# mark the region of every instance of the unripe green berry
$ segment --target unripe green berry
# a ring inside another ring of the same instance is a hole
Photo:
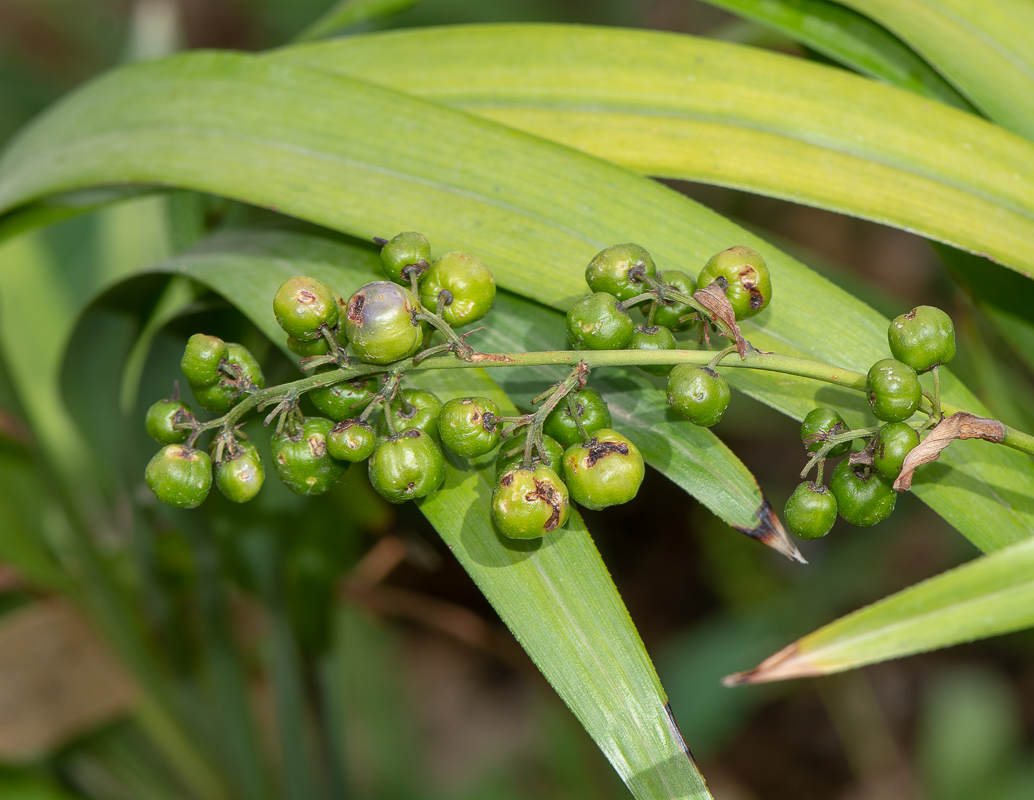
[[[375,281],[365,285],[352,295],[349,301],[344,327],[347,337],[356,356],[365,363],[388,364],[407,357],[416,352],[423,340],[423,327],[415,316],[419,307],[418,299],[411,291],[396,284],[385,281]]]
[[[598,253],[589,263],[585,272],[585,279],[592,291],[597,293],[604,292],[614,295],[620,300],[626,300],[644,292],[648,286],[641,281],[644,275],[655,276],[656,267],[650,254],[642,247],[633,243],[612,245]]]
[[[218,489],[231,501],[237,503],[245,503],[256,497],[264,482],[264,466],[259,453],[254,444],[248,441],[238,441],[234,448],[228,447],[224,448],[222,461],[215,461],[215,479]]]
[[[500,478],[493,493],[492,502],[493,519],[500,532],[509,538],[524,539],[539,538],[563,526],[569,517],[569,495],[566,487],[554,470],[540,465],[532,469],[517,468],[505,472]]]
[[[697,282],[698,288],[704,288],[720,278],[726,281],[725,293],[738,320],[745,319],[762,311],[770,302],[772,290],[769,270],[762,257],[756,252],[744,246],[734,246],[711,257],[699,275]]]
[[[193,334],[188,341],[181,362],[181,368],[184,375],[192,387],[202,387],[209,386],[219,381],[223,376],[220,371],[219,366],[227,357],[227,347],[225,342],[220,338],[203,334]]]
[[[368,459],[374,452],[376,445],[376,436],[373,428],[369,423],[353,419],[347,419],[337,423],[327,435],[327,449],[331,457],[335,459],[350,462],[359,462]]]
[[[403,275],[403,271],[408,267],[414,267],[420,272],[426,270],[431,257],[431,250],[429,242],[422,234],[415,232],[404,232],[397,235],[383,246],[380,254],[383,271],[390,280],[408,287],[410,283],[408,275]]]
[[[670,330],[666,327],[654,325],[655,326],[638,326],[634,329],[629,349],[645,351],[668,350],[677,350],[678,346]],[[672,365],[640,365],[640,369],[648,373],[662,377],[668,375],[672,369]]]
[[[901,472],[905,458],[919,443],[919,436],[915,429],[903,422],[894,422],[882,426],[877,436],[873,455],[874,459],[874,465],[881,473],[892,481],[896,479]]]
[[[496,291],[496,286],[492,272],[482,261],[471,255],[461,252],[451,252],[445,254],[431,264],[420,283],[420,300],[424,307],[432,313],[436,311],[439,297],[443,296],[442,318],[452,326],[461,327],[472,323],[484,317],[493,307]]]
[[[326,418],[311,417],[305,419],[300,431],[290,433],[286,430],[272,438],[271,447],[274,466],[281,480],[295,493],[303,495],[317,495],[327,492],[344,472],[347,465],[332,459],[328,452],[326,438],[335,424]]]
[[[566,398],[546,417],[543,427],[544,432],[565,447],[582,442],[582,436],[578,426],[579,421],[586,435],[590,436],[602,428],[610,428],[612,421],[611,414],[604,398],[596,389],[587,386],[570,396],[578,421],[572,416],[569,404]]]
[[[938,364],[946,364],[955,357],[956,343],[954,327],[951,318],[943,311],[933,306],[919,306],[893,320],[888,328],[888,340],[892,354],[898,360],[910,366],[920,373],[928,371]]]
[[[295,276],[284,282],[278,289],[273,300],[273,311],[277,322],[289,336],[302,341],[310,341],[321,337],[320,327],[332,328],[338,322],[338,308],[334,292],[329,286],[314,278],[303,276]]]
[[[796,489],[786,503],[784,515],[787,526],[792,533],[802,539],[811,540],[825,536],[832,528],[837,516],[837,502],[835,496],[828,489],[813,482],[803,482]]]
[[[516,436],[508,439],[503,442],[500,454],[496,462],[496,472],[497,478],[506,472],[522,465],[524,450],[528,435],[527,428]],[[540,454],[538,450],[533,447],[532,457],[534,464],[542,464],[558,472],[562,470],[562,460],[564,453],[564,447],[549,435],[543,435],[542,439],[545,455]]]
[[[866,382],[866,392],[872,412],[877,419],[887,422],[897,422],[906,420],[916,411],[922,398],[922,389],[915,370],[910,366],[894,359],[884,359],[875,363],[868,372]]]
[[[627,312],[614,295],[608,293],[598,292],[581,299],[574,304],[567,314],[567,330],[569,339],[574,349],[591,349],[595,350],[616,349],[624,349],[631,341],[634,325]]]
[[[442,402],[436,395],[428,391],[416,389],[408,389],[399,393],[399,398],[396,402],[392,403],[389,411],[395,432],[400,433],[406,430],[416,429],[426,433],[437,442],[439,439],[438,418],[442,408]]]
[[[877,471],[866,466],[849,464],[849,460],[845,459],[839,463],[833,472],[830,482],[830,488],[836,499],[838,511],[841,517],[850,524],[862,527],[869,527],[886,519],[893,511],[896,503],[897,495],[888,479]]]
[[[680,364],[675,367],[669,375],[666,387],[668,402],[674,409],[695,424],[705,427],[711,427],[720,421],[731,399],[731,392],[728,384],[722,376],[707,367],[702,368],[689,364]]]
[[[235,343],[226,343],[226,357],[224,367],[224,378],[218,382],[201,388],[191,383],[192,391],[199,405],[207,410],[217,414],[225,414],[243,398],[245,387],[252,386],[257,389],[264,388],[265,382],[260,366],[252,354],[242,345]],[[231,375],[240,377],[231,378]]]
[[[314,406],[325,416],[335,421],[340,421],[358,416],[367,405],[378,389],[377,379],[367,378],[358,378],[351,381],[347,381],[309,391],[308,395]],[[332,371],[335,367],[329,366],[316,370],[317,374],[327,371]]]
[[[212,482],[212,467],[210,458],[207,453],[179,444],[169,444],[162,448],[149,462],[145,471],[145,482],[159,501],[180,508],[193,508],[199,506],[206,498]]]
[[[846,433],[849,429],[842,417],[834,409],[823,407],[811,410],[806,416],[802,423],[801,430],[801,437],[806,447],[807,452],[812,453],[818,452],[825,443],[823,437]],[[850,452],[852,441],[845,441],[828,450],[827,457],[835,458]]]
[[[672,300],[659,302],[653,318],[654,325],[666,327],[673,331],[679,331],[686,330],[694,324],[691,319],[680,323],[679,320],[692,312],[692,307],[687,304]],[[692,296],[697,288],[696,282],[691,276],[680,270],[665,270],[659,273],[659,278],[669,286],[687,295]],[[644,313],[649,313],[650,304],[646,303],[640,306]]]
[[[157,401],[148,409],[145,420],[145,428],[149,436],[161,444],[176,444],[184,441],[190,436],[190,430],[177,428],[176,425],[191,422],[194,418],[189,406],[178,400],[167,399]]]
[[[325,355],[329,352],[329,347],[326,339],[321,336],[309,341],[305,341],[289,336],[287,340],[287,346],[290,351],[301,358],[307,358]]]
[[[426,496],[439,488],[445,477],[445,459],[436,442],[425,432],[415,429],[411,429],[381,441],[369,461],[369,478],[374,489],[388,501],[396,504]]]
[[[643,458],[636,446],[624,436],[609,428],[597,430],[588,443],[571,445],[565,453],[563,460],[564,479],[572,499],[586,508],[597,510],[627,502],[635,497],[645,475]]]
[[[453,398],[444,404],[439,415],[438,430],[442,440],[446,446],[458,455],[471,459],[491,452],[499,443],[501,425],[497,421],[499,414],[498,406],[491,399],[483,397]]]

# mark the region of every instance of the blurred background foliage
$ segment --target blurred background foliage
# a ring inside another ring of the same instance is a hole
[[[109,298],[73,328],[82,300],[117,277],[177,250],[197,233],[169,223],[176,195],[135,200],[10,240],[0,248],[0,502],[4,511],[0,551],[0,797],[38,800],[203,797],[208,779],[146,701],[78,616],[53,599],[64,587],[63,568],[84,558],[76,525],[88,528],[124,587],[98,587],[79,598],[110,639],[123,614],[142,622],[160,644],[162,666],[185,683],[164,687],[167,701],[197,717],[201,747],[217,747],[246,797],[276,796],[261,749],[271,743],[297,797],[314,781],[342,796],[382,798],[622,798],[630,795],[508,633],[480,593],[413,506],[387,507],[354,471],[328,497],[302,501],[271,480],[260,501],[242,511],[217,501],[203,518],[135,516],[124,486],[134,486],[153,448],[139,431],[114,428],[109,408],[142,410],[167,391],[186,335],[200,329],[245,342],[269,364],[267,375],[289,374],[290,366],[223,302],[183,282],[143,311],[151,338],[133,362],[134,342],[111,309],[149,294]],[[895,516],[873,530],[841,529],[807,548],[810,567],[794,565],[730,530],[664,478],[651,472],[635,502],[603,513],[586,513],[588,524],[655,662],[679,723],[716,798],[1016,800],[1034,795],[1034,634],[1017,634],[823,679],[721,690],[720,676],[748,666],[827,621],[972,557],[975,549],[907,494]],[[188,47],[266,49],[294,38],[328,8],[323,0],[0,0],[0,143],[67,91],[116,64]],[[999,355],[1007,350],[980,310],[948,280],[936,252],[920,238],[862,221],[728,189],[679,183],[675,187],[758,232],[890,317],[923,302],[949,309],[961,337],[955,371],[1005,422],[1034,428],[1030,366]],[[699,33],[819,57],[759,27],[690,0],[428,0],[375,23],[379,27],[509,21],[583,22]],[[739,394],[717,431],[753,472],[777,509],[796,485],[801,453],[796,423]],[[106,500],[77,523],[60,514],[36,488],[59,483],[40,469],[39,449],[73,481],[89,481]],[[46,319],[10,297],[47,296]],[[250,213],[211,199],[202,210],[210,216]],[[127,352],[140,380],[138,387],[118,373]],[[135,658],[131,645],[113,643],[119,659]],[[61,389],[77,398],[71,414],[61,406]],[[304,697],[322,713],[304,720]],[[185,691],[191,676],[200,676],[198,692]]]

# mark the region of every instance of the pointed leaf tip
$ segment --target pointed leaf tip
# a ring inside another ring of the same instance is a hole
[[[750,529],[744,526],[733,526],[738,531],[756,540],[789,558],[803,564],[808,563],[784,529],[780,520],[773,510],[767,499],[763,495],[762,502],[755,513],[759,523]]]
[[[729,675],[722,679],[723,686],[731,687],[799,678],[820,676],[825,673],[818,666],[810,662],[800,651],[799,643],[795,642],[762,661],[758,666],[746,671]]]

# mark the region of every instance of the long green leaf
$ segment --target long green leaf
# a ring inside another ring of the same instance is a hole
[[[754,669],[728,677],[727,684],[755,683],[828,674],[886,660],[1034,626],[1034,541],[1025,541],[987,555],[895,594],[832,623],[790,645],[767,659]]]
[[[986,0],[980,3],[969,0],[837,0],[843,4],[874,19],[898,35],[922,55],[989,117],[1005,127],[1029,138],[1034,138],[1034,6],[1026,0]]]
[[[725,185],[843,212],[912,231],[997,260],[1031,276],[1034,266],[1034,145],[969,114],[835,69],[745,46],[652,32],[556,26],[473,26],[384,34],[280,51],[273,58],[344,73],[442,102],[619,163],[644,174]]]
[[[577,514],[559,534],[529,544],[508,542],[493,529],[489,510],[495,470],[491,462],[475,467],[460,459],[451,459],[444,487],[419,506],[556,690],[587,729],[634,794],[640,798],[710,798],[667,707],[666,698],[640,638],[589,535]],[[207,285],[235,304],[276,342],[285,339],[274,321],[269,300],[282,280],[301,271],[330,280],[340,291],[349,293],[370,277],[377,258],[373,250],[307,244],[302,237],[249,236],[239,233],[217,239],[214,244],[159,265],[159,270],[185,274]],[[503,409],[514,409],[504,393],[479,369],[462,373],[422,374],[420,383],[447,398],[475,394],[493,397]],[[229,252],[219,252],[229,242],[235,243]]]
[[[720,249],[739,242],[764,252],[772,272],[777,300],[764,313],[744,324],[745,333],[759,348],[824,359],[861,372],[886,354],[886,319],[776,249],[674,191],[605,162],[466,114],[341,76],[240,54],[199,53],[121,69],[73,94],[21,134],[0,161],[0,211],[56,192],[121,182],[183,186],[245,200],[364,237],[415,229],[424,231],[439,248],[475,251],[491,265],[501,286],[563,310],[585,290],[582,266],[602,247],[620,241],[640,241],[663,266],[694,268]],[[913,485],[916,493],[982,549],[991,550],[1034,533],[1034,476],[1025,455],[972,440],[954,445]],[[858,395],[776,375],[735,374],[734,385],[798,419],[817,403],[842,408],[853,424],[865,420],[865,403]],[[982,414],[980,403],[948,375],[942,382],[947,401]]]
[[[973,107],[932,68],[894,35],[868,18],[829,0],[705,0],[711,4],[774,29],[828,57],[871,77],[971,112]]]

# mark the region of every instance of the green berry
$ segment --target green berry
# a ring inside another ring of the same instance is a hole
[[[669,329],[662,326],[655,325],[653,326],[639,326],[634,329],[629,349],[645,351],[668,350],[677,350],[678,346],[673,335]],[[671,365],[657,364],[659,365],[640,365],[640,369],[648,373],[663,377],[669,374],[672,369]]]
[[[426,269],[431,256],[431,250],[429,242],[422,234],[415,232],[404,232],[397,235],[383,246],[380,254],[383,271],[390,280],[408,287],[410,283],[408,275],[402,275],[407,267],[415,267],[419,275]]]
[[[574,304],[567,314],[567,330],[569,339],[574,349],[591,349],[595,350],[616,349],[624,349],[631,341],[634,325],[627,312],[614,295],[602,292],[598,292],[581,299]]]
[[[586,508],[597,510],[627,502],[635,497],[644,477],[645,471],[642,455],[632,442],[612,429],[604,428],[597,431],[587,443],[571,445],[565,453],[563,460],[564,479],[573,500]]]
[[[888,339],[891,351],[896,359],[910,366],[921,374],[940,364],[946,364],[954,358],[956,350],[955,332],[952,320],[944,311],[932,306],[919,306],[893,320],[888,328]]]
[[[145,428],[149,436],[161,444],[175,444],[185,441],[190,435],[190,429],[178,429],[176,425],[193,421],[194,417],[189,406],[178,400],[165,399],[156,402],[148,409],[145,420]]]
[[[322,414],[335,421],[340,421],[358,416],[378,390],[378,383],[376,379],[368,378],[357,378],[357,379],[315,389],[308,393],[311,402]],[[329,366],[318,370],[316,374],[336,369]]]
[[[655,325],[666,327],[673,331],[679,331],[686,330],[694,324],[692,320],[679,323],[680,318],[692,313],[693,309],[687,304],[672,300],[660,301],[654,313],[653,321]],[[697,289],[696,283],[691,276],[680,270],[664,270],[659,275],[660,279],[669,286],[691,297]],[[649,302],[640,306],[644,313],[648,313],[650,306]]]
[[[756,252],[744,246],[734,246],[711,257],[699,275],[697,284],[700,288],[704,288],[720,278],[726,282],[724,290],[738,321],[761,312],[770,302],[772,291],[769,270],[762,257]]]
[[[881,473],[892,481],[896,479],[901,472],[905,458],[919,443],[919,436],[915,429],[903,422],[894,422],[882,426],[877,436],[874,451],[874,465]]]
[[[674,409],[697,425],[711,427],[720,421],[731,399],[731,392],[728,384],[723,377],[707,367],[702,368],[689,364],[680,364],[675,367],[669,375],[666,387],[668,402]]]
[[[824,436],[846,433],[849,429],[845,422],[838,412],[830,408],[821,407],[812,410],[806,416],[802,423],[801,430],[801,437],[808,453],[815,453],[824,445]],[[834,458],[841,456],[850,451],[852,445],[852,441],[845,441],[828,450],[827,457]]]
[[[227,354],[224,365],[225,377],[219,382],[203,387],[190,385],[195,398],[200,406],[216,414],[225,414],[238,403],[245,393],[246,388],[260,389],[264,387],[265,381],[261,368],[254,356],[242,345],[235,343],[226,343]]]
[[[264,466],[256,446],[248,441],[239,441],[232,447],[224,447],[223,460],[215,462],[215,483],[220,490],[231,502],[242,503],[250,501],[259,493],[264,481]]]
[[[521,466],[528,433],[526,428],[516,436],[504,442],[499,456],[496,463],[496,473],[497,477],[510,470]],[[545,452],[544,456],[534,447],[532,454],[533,463],[545,465],[559,472],[562,468],[562,461],[565,447],[548,435],[543,435],[542,439]]]
[[[326,339],[321,336],[310,341],[305,341],[289,336],[287,340],[287,347],[293,353],[301,358],[307,358],[325,355],[329,352],[329,347]]]
[[[634,243],[613,245],[601,251],[590,261],[585,272],[585,280],[594,293],[602,292],[612,294],[620,300],[626,300],[644,292],[648,288],[642,281],[643,276],[655,276],[656,269],[653,259],[645,249]]]
[[[491,399],[483,397],[452,398],[443,405],[438,420],[438,430],[444,444],[459,456],[470,458],[485,455],[493,450],[499,443],[501,425],[497,422],[499,415],[498,406]]]
[[[230,371],[241,384],[250,383],[257,389],[265,388],[265,379],[260,364],[246,347],[237,343],[227,343],[227,365]]]
[[[429,391],[413,389],[408,389],[399,393],[399,399],[390,405],[390,414],[394,429],[396,433],[414,429],[423,431],[436,441],[439,441],[438,418],[442,408],[442,402],[436,395]]]
[[[366,460],[373,454],[376,444],[376,436],[373,428],[369,423],[353,419],[347,419],[337,423],[327,435],[327,450],[331,457],[335,459],[350,462],[357,462]]]
[[[273,300],[273,310],[276,321],[289,336],[302,341],[310,341],[321,337],[321,327],[333,328],[338,322],[338,308],[334,292],[329,286],[314,278],[302,276],[295,276],[284,282],[278,289]]]
[[[295,493],[303,495],[317,495],[327,492],[344,472],[347,466],[331,458],[327,449],[327,437],[334,425],[331,420],[317,417],[306,418],[300,430],[289,434],[286,430],[274,436],[271,442],[271,449],[274,465],[281,480]]]
[[[179,444],[169,444],[162,448],[149,462],[145,471],[145,481],[158,500],[167,504],[181,508],[193,508],[199,506],[206,498],[211,486],[212,478],[212,467],[210,458],[207,453]]]
[[[181,362],[181,368],[184,375],[192,387],[204,387],[217,383],[223,376],[220,372],[220,366],[227,357],[227,345],[223,340],[217,337],[203,334],[194,334],[188,341]]]
[[[837,502],[835,496],[826,488],[813,482],[803,482],[796,489],[786,503],[784,514],[787,526],[792,533],[802,539],[811,540],[825,536],[832,528],[837,516]]]
[[[411,429],[381,441],[369,461],[369,478],[374,489],[388,501],[396,504],[426,496],[439,488],[445,477],[445,460],[441,450],[433,439],[421,430]]]
[[[579,421],[585,434],[590,436],[600,429],[611,427],[612,419],[606,401],[596,389],[586,386],[570,397],[578,420],[571,413],[570,406],[566,398],[546,417],[543,427],[544,432],[565,447],[582,442],[583,438],[578,426]]]
[[[415,316],[419,308],[419,302],[413,292],[396,284],[385,281],[375,281],[365,285],[352,295],[349,301],[344,325],[347,337],[356,356],[365,363],[388,364],[412,355],[421,345],[423,338],[423,327]]]
[[[887,422],[897,422],[906,420],[916,411],[922,398],[922,389],[915,370],[910,366],[894,359],[884,359],[875,363],[868,372],[866,382],[866,392],[872,412],[877,419]]]
[[[510,538],[523,539],[539,538],[565,524],[569,514],[569,495],[566,487],[554,470],[541,465],[531,469],[516,468],[506,472],[501,476],[493,493],[492,502],[493,519],[501,533]]]
[[[471,255],[461,252],[449,252],[432,263],[420,282],[420,301],[428,311],[435,312],[440,296],[445,300],[441,316],[452,326],[461,327],[472,323],[484,317],[491,309],[494,303],[496,287],[492,272],[482,261]]]
[[[897,497],[890,480],[875,470],[863,465],[852,465],[845,459],[839,463],[833,472],[830,482],[830,488],[835,498],[840,516],[850,524],[862,527],[869,527],[886,519],[894,509]]]

